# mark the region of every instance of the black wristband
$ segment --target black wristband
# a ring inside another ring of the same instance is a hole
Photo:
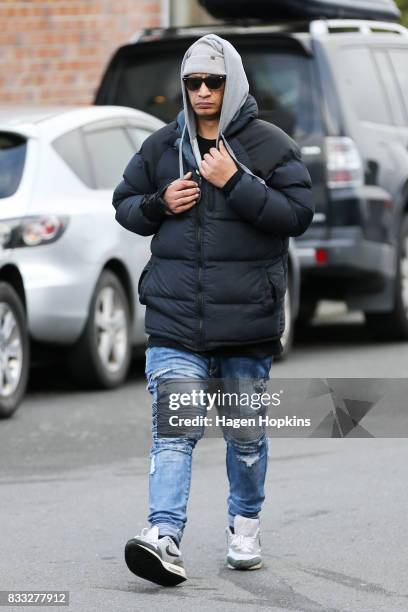
[[[237,170],[234,174],[225,184],[222,188],[222,190],[225,196],[228,196],[229,194],[232,190],[241,177],[243,173],[243,171],[241,168],[237,168]]]
[[[148,220],[153,221],[161,221],[164,217],[169,216],[165,213],[169,212],[173,214],[168,208],[166,203],[162,196],[168,186],[168,184],[157,192],[153,194],[149,194],[145,195],[141,204],[141,208],[144,215]]]

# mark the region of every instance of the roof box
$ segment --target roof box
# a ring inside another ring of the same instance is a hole
[[[400,19],[400,11],[393,0],[199,0],[200,4],[214,17],[230,21],[235,20],[256,19],[269,22],[278,22],[284,20],[300,20],[320,18],[340,18],[367,19],[387,21],[396,21]]]

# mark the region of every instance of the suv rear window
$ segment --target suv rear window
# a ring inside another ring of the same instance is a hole
[[[242,53],[242,57],[249,84],[250,91],[257,101],[259,109],[259,117],[277,125],[289,134],[298,138],[313,131],[317,116],[317,107],[314,103],[311,68],[311,60],[306,57],[296,53],[284,52],[249,51]]]
[[[294,137],[299,138],[318,129],[316,122],[320,125],[318,105],[314,98],[312,82],[312,60],[299,52],[279,46],[274,49],[270,42],[267,46],[261,41],[257,46],[236,46],[241,55],[249,83],[249,91],[257,100],[260,118],[274,123]],[[183,105],[180,84],[180,68],[183,54],[174,49],[159,53],[158,48],[154,43],[148,44],[136,44],[132,47],[122,48],[106,74],[97,103],[129,106],[152,114],[167,122],[173,121]]]
[[[4,198],[12,196],[17,190],[20,183],[23,172],[25,162],[27,143],[25,138],[17,134],[5,132],[0,132],[0,198]]]

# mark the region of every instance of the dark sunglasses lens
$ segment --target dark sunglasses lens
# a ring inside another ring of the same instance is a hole
[[[186,78],[185,81],[186,86],[188,90],[194,91],[198,90],[201,86],[202,80],[199,78]]]
[[[206,85],[209,89],[219,89],[221,86],[224,80],[220,78],[216,77],[208,77],[204,79],[204,81]]]

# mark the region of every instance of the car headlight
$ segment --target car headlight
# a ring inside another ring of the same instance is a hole
[[[0,223],[0,245],[4,248],[32,247],[52,243],[59,239],[64,232],[68,223],[69,217],[64,215],[40,215],[23,218],[3,220]]]

